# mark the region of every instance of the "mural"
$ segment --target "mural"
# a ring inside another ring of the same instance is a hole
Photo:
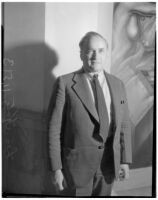
[[[111,73],[120,78],[124,82],[126,89],[129,106],[130,116],[132,125],[133,135],[133,167],[141,167],[151,165],[152,161],[152,143],[153,121],[153,112],[154,90],[154,79],[155,57],[155,34],[156,30],[155,26],[156,22],[156,3],[140,2],[133,2],[129,3],[114,3],[113,30],[112,58]]]

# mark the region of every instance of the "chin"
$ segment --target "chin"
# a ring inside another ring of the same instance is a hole
[[[103,68],[100,66],[93,66],[90,68],[94,71],[92,72],[97,72],[102,70]]]
[[[90,64],[86,66],[85,65],[85,69],[89,72],[97,72],[103,70],[103,67],[101,65],[95,64]]]

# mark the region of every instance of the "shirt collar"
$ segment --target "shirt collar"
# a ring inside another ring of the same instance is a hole
[[[94,77],[93,76],[97,74],[99,79],[102,78],[100,79],[105,78],[104,71],[105,70],[102,70],[98,72],[87,72],[85,68],[83,66],[83,70],[87,76],[90,80]]]

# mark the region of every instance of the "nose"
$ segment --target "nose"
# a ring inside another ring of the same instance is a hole
[[[97,60],[97,59],[99,55],[100,54],[96,51],[93,51],[92,59]]]

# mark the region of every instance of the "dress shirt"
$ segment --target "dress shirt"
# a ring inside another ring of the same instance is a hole
[[[96,104],[96,95],[94,87],[95,87],[93,81],[93,77],[96,73],[98,75],[98,79],[102,89],[103,89],[103,92],[107,108],[109,120],[109,125],[111,121],[111,98],[109,89],[105,75],[103,70],[99,72],[90,72],[92,73],[86,72],[87,71],[83,68],[85,72],[85,76],[90,90],[94,104]]]

